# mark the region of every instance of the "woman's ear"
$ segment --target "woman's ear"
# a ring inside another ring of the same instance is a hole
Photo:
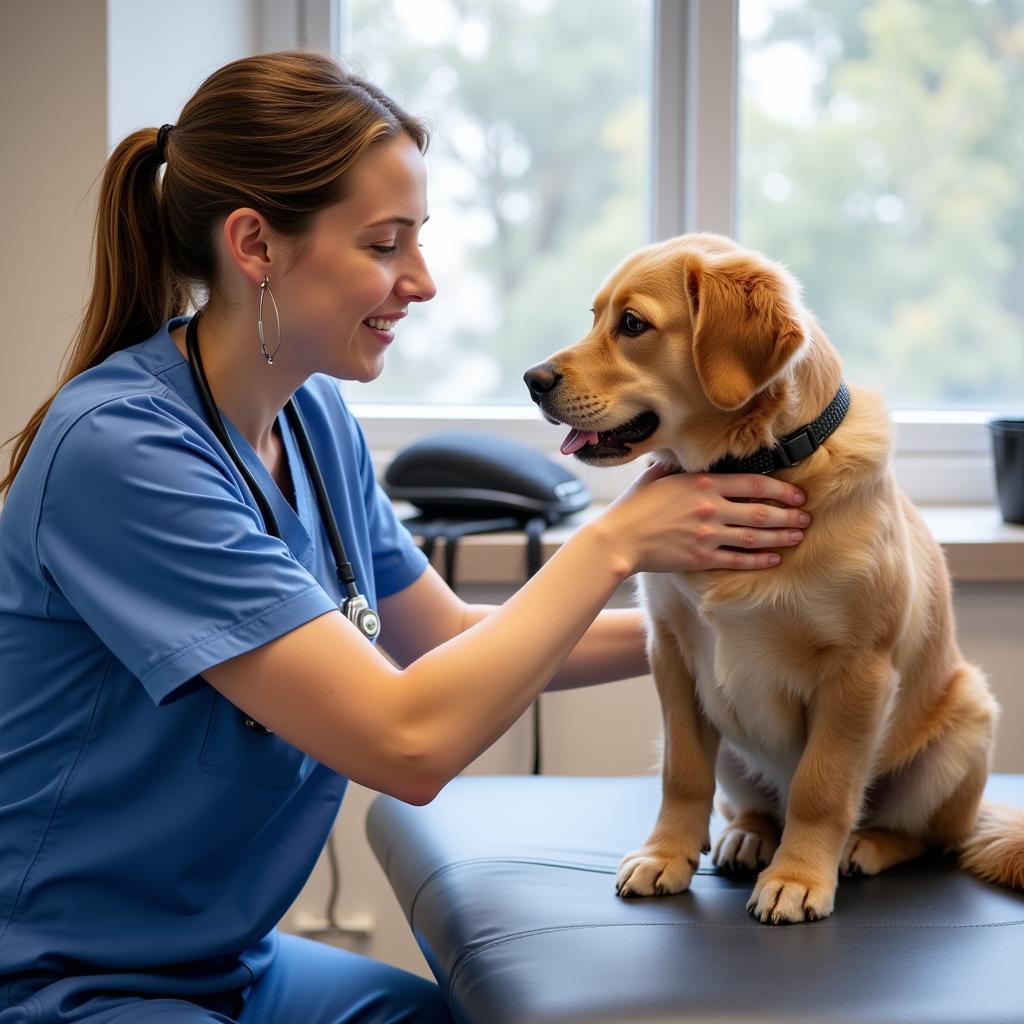
[[[688,254],[685,269],[685,286],[691,316],[694,366],[704,392],[715,406],[728,412],[740,408],[788,366],[806,347],[810,335],[807,314],[800,300],[798,283],[782,268],[751,252],[736,252],[717,255]]]

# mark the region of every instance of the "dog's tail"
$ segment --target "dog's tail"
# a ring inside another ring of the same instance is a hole
[[[966,870],[988,881],[1024,891],[1024,809],[1008,805],[985,802],[981,804],[973,831],[960,846],[960,864]]]

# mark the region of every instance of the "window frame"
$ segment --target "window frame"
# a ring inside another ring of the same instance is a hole
[[[733,236],[736,228],[739,70],[739,0],[653,0],[653,52],[651,64],[651,176],[648,183],[648,241],[655,241],[688,231],[714,231]],[[894,463],[898,482],[914,501],[925,504],[993,504],[996,500],[991,445],[986,424],[999,410],[939,410],[890,409],[895,428]],[[540,418],[531,404],[466,406],[348,402],[362,426],[381,473],[393,453],[429,431],[461,429],[502,434],[545,453],[556,451],[562,434]],[[275,0],[273,19],[266,16],[264,42],[269,49],[277,45],[318,45],[342,55],[343,0]],[[635,472],[591,471],[574,462],[572,470],[585,479],[597,500],[612,500]]]

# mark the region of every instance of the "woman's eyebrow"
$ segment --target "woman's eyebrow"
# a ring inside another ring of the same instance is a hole
[[[387,218],[365,225],[369,228],[391,224],[399,224],[410,227],[415,227],[416,223],[413,219],[399,216]],[[422,223],[425,224],[429,219],[429,215],[423,219]]]

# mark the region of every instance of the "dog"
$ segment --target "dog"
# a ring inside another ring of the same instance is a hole
[[[966,661],[956,643],[949,574],[943,552],[893,476],[891,421],[879,393],[843,381],[841,358],[802,299],[800,285],[784,266],[721,235],[694,232],[638,249],[610,273],[594,297],[594,324],[586,336],[526,372],[525,381],[546,419],[572,428],[561,450],[590,465],[618,465],[643,455],[706,481],[707,472],[778,452],[782,437],[798,442],[776,474],[805,492],[812,523],[799,546],[782,550],[778,567],[753,572],[732,569],[636,574],[637,596],[645,612],[647,652],[663,710],[662,802],[646,844],[621,860],[615,887],[621,896],[662,895],[687,890],[703,851],[720,870],[759,872],[746,909],[761,922],[776,924],[826,918],[832,913],[839,875],[875,874],[934,848],[959,852],[961,866],[986,879],[1024,890],[1024,810],[982,803],[999,711],[982,669]],[[810,452],[805,427],[835,409],[824,441]],[[728,824],[711,850],[708,830],[717,779],[718,807]]]

